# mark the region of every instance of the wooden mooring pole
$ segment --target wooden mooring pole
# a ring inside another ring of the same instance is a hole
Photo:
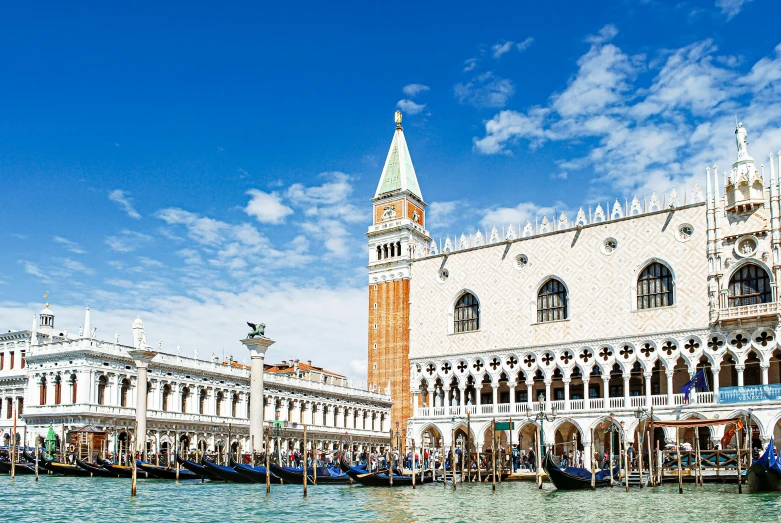
[[[676,428],[676,447],[677,463],[677,467],[679,490],[679,494],[683,494],[682,468],[681,457],[680,432],[680,428]]]
[[[270,450],[269,445],[270,427],[266,427],[265,436],[265,451],[266,485],[266,493],[269,494],[271,489],[270,488]]]
[[[307,497],[307,470],[308,460],[307,437],[307,426],[305,423],[303,426],[303,452],[304,456],[303,473],[303,497]]]
[[[137,469],[135,456],[135,452],[133,449],[131,456],[132,460],[131,467],[131,497],[135,497],[137,494]],[[134,429],[133,433],[129,438],[131,449],[134,437],[137,439],[137,422],[134,421]]]
[[[495,417],[492,421],[492,490],[495,491],[496,489],[496,463],[497,451],[496,444],[497,440],[496,435],[496,422]]]

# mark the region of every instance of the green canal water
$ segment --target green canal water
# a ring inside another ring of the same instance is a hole
[[[267,497],[264,485],[250,485],[150,480],[139,481],[138,496],[131,500],[129,479],[42,477],[37,484],[31,476],[21,476],[11,480],[9,476],[0,476],[0,520],[12,522],[127,522],[148,521],[177,522],[290,521],[312,523],[320,521],[337,522],[381,521],[401,522],[458,521],[522,523],[538,521],[563,522],[741,522],[781,522],[781,494],[737,495],[737,485],[685,486],[684,496],[678,494],[676,485],[633,490],[628,493],[619,488],[559,493],[547,484],[541,491],[532,483],[503,483],[493,492],[490,484],[459,484],[457,491],[436,484],[416,488],[368,488],[357,486],[310,486],[308,498],[302,499],[302,486],[272,485],[272,493]]]

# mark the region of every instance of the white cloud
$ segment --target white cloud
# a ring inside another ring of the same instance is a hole
[[[715,4],[721,11],[721,13],[726,15],[728,20],[732,19],[735,16],[741,11],[744,5],[752,0],[717,0]]]
[[[245,193],[251,196],[251,198],[244,210],[246,214],[253,216],[262,223],[278,224],[283,222],[285,217],[293,213],[292,209],[282,203],[280,196],[276,192],[268,193],[255,189],[251,189]]]
[[[454,92],[456,97],[460,103],[474,106],[480,108],[499,108],[504,107],[515,92],[514,84],[509,79],[497,77],[494,73],[489,71],[476,76],[466,83],[459,83],[454,86]]]
[[[610,41],[618,32],[613,26],[606,26],[598,36],[588,37],[589,49],[578,61],[578,69],[562,91],[551,94],[547,104],[522,111],[502,110],[485,123],[485,135],[474,139],[474,151],[484,154],[510,154],[514,146],[527,143],[533,150],[551,141],[566,141],[571,155],[556,163],[560,170],[551,176],[564,179],[571,170],[590,170],[597,175],[592,181],[593,196],[619,192],[626,196],[677,187],[679,192],[697,182],[703,187],[704,167],[716,163],[725,167],[734,161],[734,118],[737,114],[748,128],[755,157],[765,154],[781,141],[781,132],[776,123],[781,116],[781,45],[777,46],[772,55],[759,60],[747,72],[742,61],[723,59],[710,39],[675,49],[661,51],[654,57],[627,54]],[[654,71],[654,76],[641,74],[648,70]]]
[[[510,51],[514,45],[514,41],[506,41],[500,44],[496,44],[492,46],[493,56],[495,59],[499,59],[503,55]]]
[[[404,113],[411,115],[417,114],[421,112],[426,108],[426,104],[419,104],[411,100],[406,99],[402,99],[397,102],[396,107]]]
[[[428,207],[426,214],[426,229],[433,230],[444,229],[451,225],[459,218],[463,217],[463,210],[466,204],[460,201],[443,201],[441,202],[432,202]],[[459,216],[456,215],[459,210]]]
[[[612,24],[609,24],[600,29],[599,33],[595,35],[591,35],[585,38],[586,42],[598,45],[603,44],[612,40],[618,33],[618,29]]]
[[[120,252],[124,253],[131,252],[143,247],[153,240],[152,236],[134,231],[128,230],[123,230],[118,234],[106,237],[105,242],[110,248],[116,252]]]
[[[364,287],[266,285],[239,292],[201,289],[193,297],[150,293],[139,307],[128,307],[119,301],[117,306],[100,306],[94,296],[90,296],[91,322],[105,338],[113,340],[115,330],[120,333],[120,343],[130,344],[132,339],[131,324],[139,313],[144,322],[148,343],[155,348],[160,340],[164,352],[173,353],[177,344],[181,344],[183,356],[191,356],[197,346],[200,359],[208,359],[213,353],[221,357],[224,348],[226,357],[231,354],[239,361],[250,361],[246,349],[238,340],[246,336],[247,328],[244,322],[261,320],[267,324],[267,334],[277,343],[267,352],[267,362],[298,358],[358,380],[366,380],[367,321],[366,292]],[[0,303],[0,314],[8,328],[28,329],[30,316],[40,309],[40,304],[5,303]],[[76,299],[75,305],[53,302],[58,328],[76,332],[84,317],[83,299]],[[125,280],[113,279],[110,284],[119,288],[122,294],[133,292]],[[338,311],[338,314],[328,314],[323,311]]]
[[[474,70],[477,66],[477,62],[478,62],[477,58],[471,58],[464,61],[463,72],[468,72]]]
[[[526,39],[521,42],[517,43],[516,47],[519,51],[523,51],[530,47],[534,41],[534,37],[527,37]]]
[[[49,277],[38,265],[28,261],[20,260],[20,262],[23,266],[25,273],[36,277],[46,282],[51,281]]]
[[[474,149],[483,154],[489,154],[508,153],[506,146],[522,139],[540,142],[545,138],[546,133],[544,128],[543,121],[549,111],[542,108],[534,108],[526,114],[507,110],[500,112],[485,124],[486,130],[486,136],[480,139],[474,138]]]
[[[500,227],[504,225],[524,226],[525,222],[529,219],[534,224],[534,218],[546,215],[549,220],[553,221],[554,213],[566,210],[566,206],[559,201],[556,208],[552,207],[543,207],[531,202],[523,202],[513,207],[496,207],[483,210],[483,217],[480,221],[482,226],[489,229],[495,226]],[[518,230],[515,234],[519,234]]]
[[[78,244],[67,239],[63,237],[58,236],[54,236],[53,241],[62,245],[69,251],[75,254],[84,254],[87,252],[80,248]]]
[[[403,87],[404,94],[410,97],[414,97],[422,92],[429,91],[430,87],[426,85],[418,84],[410,84]]]
[[[129,197],[122,189],[117,189],[110,192],[108,196],[109,200],[118,204],[120,208],[126,212],[128,216],[134,219],[140,219],[141,215],[136,210],[133,206]]]

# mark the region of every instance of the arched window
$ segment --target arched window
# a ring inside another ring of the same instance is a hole
[[[42,376],[40,381],[39,392],[39,405],[46,405],[47,387],[47,381],[45,376]]]
[[[767,303],[772,300],[772,296],[769,277],[766,271],[758,265],[752,264],[746,264],[733,274],[730,280],[729,287],[729,307],[736,307],[761,303]]]
[[[128,407],[128,394],[130,386],[130,382],[126,378],[121,381],[120,398],[120,407]]]
[[[97,394],[97,401],[99,405],[105,405],[105,395],[107,384],[107,380],[106,376],[100,376],[98,381]]]
[[[71,388],[71,403],[76,405],[77,401],[77,378],[76,374],[71,374],[70,378]]]
[[[218,392],[216,398],[216,413],[217,417],[222,415],[221,411],[222,411],[221,407],[224,399],[224,395],[223,392]]]
[[[205,407],[206,403],[207,393],[205,389],[200,390],[199,401],[199,414],[205,414]]]
[[[57,406],[62,403],[62,380],[60,375],[57,375],[55,379],[54,386],[54,402]]]
[[[377,251],[377,258],[378,260],[382,259],[382,249],[380,245],[378,245],[376,249]]]
[[[567,303],[567,291],[563,283],[556,279],[550,279],[541,287],[538,293],[537,304],[537,323],[561,320],[568,318]]]
[[[188,412],[188,400],[190,393],[190,391],[188,387],[184,387],[182,390],[181,395],[181,412],[186,413]]]
[[[673,286],[672,275],[668,267],[658,262],[655,262],[648,265],[641,273],[637,281],[637,309],[648,309],[673,305]]]
[[[479,304],[476,297],[470,293],[465,293],[459,299],[456,304],[454,312],[454,331],[457,333],[475,331],[479,329]]]
[[[169,384],[165,384],[163,387],[162,396],[162,411],[169,411],[169,401],[171,392],[171,388]]]

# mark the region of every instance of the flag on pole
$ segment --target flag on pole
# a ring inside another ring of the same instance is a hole
[[[685,400],[688,401],[692,389],[699,387],[700,388],[707,388],[707,382],[706,382],[704,369],[700,369],[691,379],[691,380],[684,385],[681,390],[685,396]]]

